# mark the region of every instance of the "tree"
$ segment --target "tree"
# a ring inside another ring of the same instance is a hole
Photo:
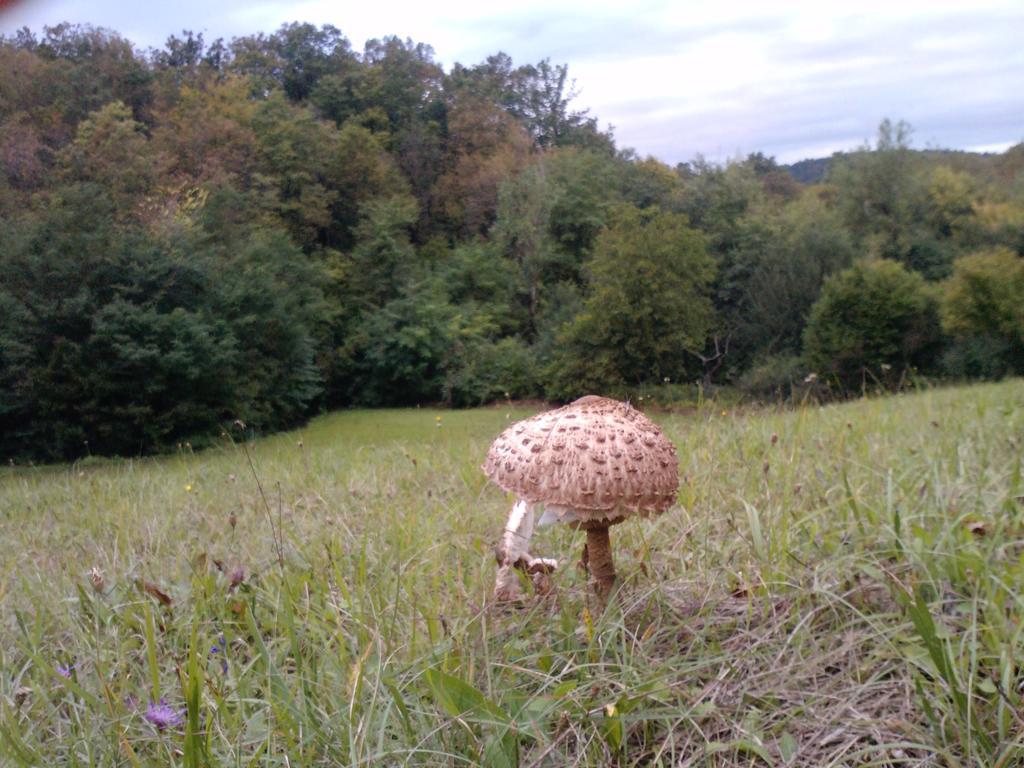
[[[371,39],[365,43],[362,59],[364,65],[360,90],[364,104],[378,106],[386,113],[393,132],[398,132],[404,127],[423,117],[425,113],[440,96],[444,71],[434,60],[434,52],[431,46],[408,39],[404,41],[396,36],[388,36],[381,39]]]
[[[275,47],[283,63],[281,81],[285,93],[293,102],[308,98],[322,76],[352,69],[357,61],[349,42],[338,29],[331,25],[323,25],[318,29],[313,24],[293,22],[282,26],[274,36]]]
[[[719,167],[698,157],[695,162],[676,168],[682,185],[681,210],[704,235],[710,252],[717,265],[713,292],[716,320],[714,331],[702,356],[706,360],[704,378],[710,384],[712,377],[722,372],[734,373],[749,362],[752,351],[744,336],[749,309],[749,290],[755,269],[766,252],[781,247],[782,233],[778,230],[778,209],[768,204],[763,187],[755,173],[756,163],[731,163]]]
[[[1024,255],[1024,189],[1017,199],[1001,200],[997,197],[977,202],[974,207],[978,243],[983,246],[994,247],[1005,246],[1020,255]]]
[[[830,278],[825,284],[820,297],[811,309],[808,325],[804,333],[804,354],[811,369],[824,379],[846,390],[857,390],[875,381],[894,384],[912,367],[925,368],[933,363],[939,340],[936,302],[921,276],[890,260],[862,261]]]
[[[244,241],[237,244],[239,252],[223,257],[217,276],[216,314],[225,320],[237,340],[239,355],[236,368],[230,373],[237,378],[233,395],[237,417],[256,428],[272,431],[293,426],[308,417],[324,389],[324,373],[318,363],[330,339],[331,310],[324,298],[326,278],[322,265],[304,253],[281,231],[256,230]]]
[[[447,170],[439,179],[432,192],[431,208],[436,218],[445,222],[449,231],[457,237],[485,236],[496,220],[500,184],[513,176],[526,164],[531,148],[530,138],[522,126],[500,108],[482,99],[468,97],[459,101],[449,109],[447,120]]]
[[[1024,373],[1024,259],[1004,247],[963,256],[954,263],[953,276],[945,283],[942,305],[943,328],[957,340],[958,346],[952,353],[960,363],[959,374],[996,375],[1009,371]],[[973,356],[973,363],[966,359]]]
[[[347,249],[352,246],[362,207],[372,199],[400,195],[407,190],[407,185],[377,139],[367,129],[348,123],[339,130],[333,123],[318,119],[310,109],[290,104],[279,95],[268,98],[257,110],[252,123],[258,142],[257,167],[260,172],[253,182],[262,190],[264,206],[284,223],[297,241],[308,250],[323,247]]]
[[[411,280],[403,286],[399,295],[378,309],[367,312],[349,342],[354,365],[351,399],[360,404],[406,405],[423,402],[436,402],[442,399],[446,368],[453,345],[453,326],[457,312],[451,305],[443,285],[437,279]]]
[[[521,315],[526,315],[522,324],[526,340],[533,341],[536,337],[536,323],[544,287],[557,282],[551,274],[555,265],[561,262],[548,229],[551,206],[547,174],[542,162],[525,168],[518,176],[504,181],[499,190],[496,221],[491,233],[492,242],[498,252],[515,265],[514,283]]]
[[[620,153],[619,158],[623,163],[623,199],[641,208],[656,207],[669,211],[682,212],[684,203],[684,194],[682,180],[671,168],[651,156],[641,160],[630,152]]]
[[[592,260],[588,263],[589,289],[582,311],[560,333],[561,350],[551,362],[549,394],[562,400],[589,391],[616,392],[646,382],[660,382],[666,377],[675,380],[685,379],[693,356],[703,349],[714,315],[709,293],[715,270],[700,234],[688,226],[684,216],[624,206],[618,209],[611,224],[598,236]]]
[[[455,93],[469,93],[489,100],[522,121],[532,136],[537,146],[544,149],[571,146],[588,149],[610,155],[614,153],[614,143],[610,135],[598,130],[596,119],[588,116],[586,111],[571,110],[569,105],[577,94],[574,81],[568,79],[568,65],[552,65],[548,58],[533,65],[523,65],[515,69],[508,54],[500,53],[489,57],[481,64],[468,68],[456,63],[448,79],[450,90]]]
[[[899,261],[930,279],[936,280],[947,276],[954,254],[943,240],[944,214],[935,207],[954,190],[940,191],[950,180],[930,180],[923,167],[921,155],[910,150],[911,127],[903,121],[894,124],[887,119],[880,124],[874,150],[866,147],[857,152],[836,157],[829,174],[829,182],[835,191],[839,210],[863,250],[873,256]],[[929,183],[937,196],[929,198]]]
[[[6,182],[19,189],[31,190],[40,186],[47,172],[45,162],[46,148],[27,114],[23,113],[16,113],[0,122],[0,162]]]
[[[561,274],[554,276],[558,279],[578,279],[580,267],[590,255],[598,234],[606,224],[609,214],[622,199],[622,166],[611,157],[593,151],[568,148],[551,153],[546,159],[544,170],[548,178],[551,197],[548,230],[555,245],[565,256]]]
[[[174,90],[186,83],[201,84],[216,80],[223,75],[228,56],[228,51],[223,39],[219,38],[209,45],[205,44],[203,34],[183,29],[181,38],[171,34],[167,39],[162,50],[151,50],[150,58],[153,68],[160,76],[165,86],[170,85],[168,96],[173,99]]]
[[[113,204],[103,190],[92,184],[66,188],[38,217],[26,217],[16,223],[0,250],[0,304],[11,321],[0,328],[0,378],[5,380],[0,405],[0,449],[6,454],[66,460],[88,452],[134,454],[166,447],[169,442],[215,431],[232,407],[232,369],[236,347],[229,329],[211,314],[209,264],[202,255],[177,253],[150,240],[142,232],[114,228]]]
[[[49,62],[46,95],[51,108],[56,107],[69,131],[89,114],[114,101],[126,104],[135,120],[145,121],[153,99],[152,87],[153,77],[143,56],[138,54],[130,42],[110,30],[84,25],[62,23],[51,27],[45,27],[43,36],[33,51],[42,59]]]
[[[232,54],[231,70],[250,77],[257,93],[265,97],[276,87],[280,87],[288,99],[296,102],[305,100],[313,93],[322,78],[353,70],[358,62],[349,42],[338,29],[330,25],[324,25],[319,28],[312,24],[295,22],[282,25],[277,32],[269,36],[261,34],[234,39],[230,46]]]
[[[127,216],[154,184],[156,170],[142,125],[133,119],[131,112],[123,102],[114,101],[93,113],[79,124],[74,141],[64,149],[61,159],[68,181],[93,182],[102,186],[118,206],[120,216]]]
[[[731,341],[733,368],[747,366],[754,357],[798,354],[810,310],[819,296],[826,278],[852,263],[854,251],[848,231],[843,227],[837,214],[811,191],[779,211],[764,206],[740,220],[749,234],[732,254],[732,262],[743,267],[735,270],[745,278],[739,289],[738,307],[728,334]]]
[[[415,200],[408,196],[395,196],[371,201],[364,207],[362,218],[356,229],[356,244],[346,260],[345,293],[350,307],[379,308],[396,297],[400,286],[412,277],[416,266],[416,253],[410,241],[409,234],[418,214]]]
[[[328,312],[322,298],[323,271],[281,233],[250,232],[232,239],[229,250],[200,230],[183,226],[165,235],[116,221],[112,199],[95,183],[65,187],[37,214],[27,214],[14,223],[0,247],[0,310],[7,321],[0,328],[0,451],[8,455],[70,460],[86,453],[134,455],[165,449],[186,438],[197,444],[220,434],[223,425],[239,417],[256,428],[271,430],[289,426],[308,415],[322,388],[323,375],[316,363],[326,340]]]
[[[187,187],[209,183],[231,183],[243,189],[251,186],[254,167],[253,158],[258,153],[257,137],[251,125],[258,105],[249,98],[250,83],[245,78],[230,76],[218,82],[207,84],[201,88],[183,84],[178,88],[176,103],[164,113],[163,118],[151,135],[155,151],[161,159],[160,173]]]
[[[932,169],[929,175],[926,188],[928,220],[932,229],[940,239],[959,239],[969,232],[973,222],[975,190],[973,181],[969,175],[961,171],[956,171],[943,164]]]

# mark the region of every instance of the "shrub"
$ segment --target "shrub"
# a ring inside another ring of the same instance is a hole
[[[938,350],[939,334],[936,302],[921,276],[908,271],[899,263],[887,259],[861,262],[829,279],[818,301],[813,305],[804,335],[804,352],[807,365],[822,378],[844,390],[856,390],[875,382],[890,385],[902,379],[910,367],[926,368],[932,364]]]
[[[282,234],[256,234],[230,251],[192,239],[186,232],[165,240],[138,229],[113,229],[109,199],[93,185],[70,187],[40,215],[17,221],[0,247],[0,314],[11,320],[0,325],[0,455],[48,459],[72,459],[88,453],[132,455],[165,449],[179,442],[219,435],[223,424],[239,417],[260,430],[280,429],[306,417],[319,392],[322,376],[314,363],[323,309],[318,269]]]
[[[1003,339],[985,335],[957,337],[942,354],[941,369],[943,375],[957,379],[1000,379],[1012,370],[1009,360],[1011,353],[1010,345]]]
[[[424,402],[438,402],[442,396],[445,369],[452,352],[453,337],[452,328],[456,321],[454,310],[442,285],[434,280],[407,284],[399,297],[368,313],[362,318],[357,331],[347,342],[353,363],[351,400],[360,405],[409,405]]]
[[[781,354],[760,358],[741,376],[737,384],[744,393],[760,397],[787,399],[795,389],[801,386],[808,373],[804,360],[798,355]]]
[[[994,377],[1009,370],[1019,373],[1024,372],[1024,260],[1006,248],[998,248],[962,257],[955,262],[953,276],[945,283],[942,304],[942,321],[944,329],[958,341],[948,357],[950,372],[959,375]]]
[[[533,352],[521,338],[508,337],[495,341],[481,339],[465,345],[456,363],[448,373],[444,393],[446,402],[457,407],[474,406],[506,398],[522,399],[535,396],[538,390],[536,365]]]
[[[614,392],[644,383],[659,383],[667,376],[676,381],[687,378],[687,366],[703,348],[715,314],[709,295],[715,266],[706,249],[702,235],[688,226],[685,218],[677,214],[645,212],[625,206],[617,211],[616,220],[599,234],[589,266],[590,286],[581,311],[558,332],[556,346],[546,372],[548,397],[566,399],[593,392]]]

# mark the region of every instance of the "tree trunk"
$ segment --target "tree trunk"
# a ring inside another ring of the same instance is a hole
[[[587,541],[586,545],[591,585],[601,602],[605,604],[614,586],[616,575],[610,544],[608,527],[587,528]]]

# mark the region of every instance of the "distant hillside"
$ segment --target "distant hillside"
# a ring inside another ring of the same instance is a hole
[[[1019,144],[1002,153],[985,153],[940,149],[910,150],[923,157],[926,161],[944,164],[979,177],[990,178],[995,175],[999,175],[1004,166],[1018,157],[1024,152],[1024,144]],[[827,158],[805,159],[789,165],[780,165],[780,169],[786,171],[792,178],[801,183],[808,184],[818,183],[825,179],[834,161],[851,153],[838,152]]]
[[[831,164],[832,158],[818,158],[814,159],[805,159],[789,165],[784,165],[780,166],[781,170],[788,172],[792,178],[801,183],[809,184],[820,182],[827,174]]]

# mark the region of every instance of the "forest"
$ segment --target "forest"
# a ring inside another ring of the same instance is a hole
[[[753,398],[836,397],[936,380],[990,379],[1024,372],[1024,143],[999,154],[914,150],[908,124],[882,119],[875,141],[797,170],[758,153],[720,165],[698,158],[674,167],[617,146],[612,130],[574,106],[575,86],[565,63],[517,64],[500,52],[477,64],[442,68],[429,45],[393,37],[371,40],[359,52],[337,28],[292,22],[273,33],[211,41],[187,31],[146,52],[112,30],[65,24],[0,38],[0,451],[3,460],[67,460],[89,455],[136,455],[207,443],[237,421],[260,433],[287,428],[329,408],[431,404],[461,407],[514,399],[566,400],[589,392],[672,401],[726,387]]]

